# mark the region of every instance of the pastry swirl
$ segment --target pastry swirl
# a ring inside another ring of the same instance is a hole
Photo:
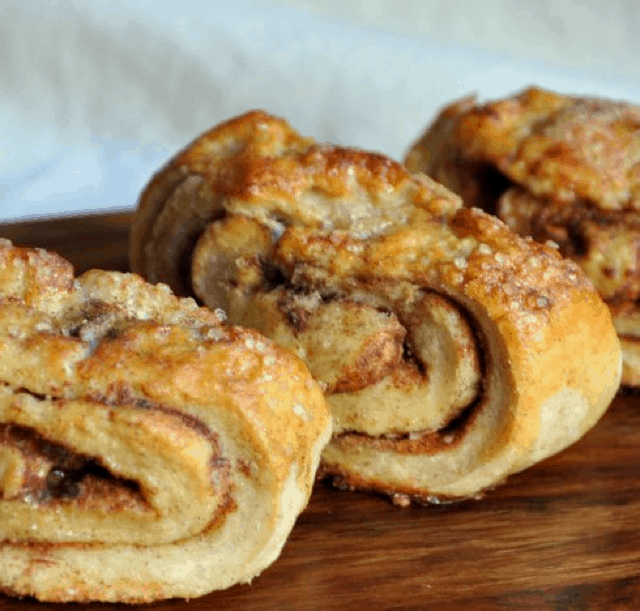
[[[405,163],[412,172],[424,172],[461,195],[467,205],[480,207],[502,219],[513,230],[542,242],[550,240],[558,244],[562,255],[573,259],[588,276],[613,313],[614,324],[620,336],[624,356],[623,385],[640,386],[640,173],[640,108],[623,102],[567,96],[535,88],[529,88],[511,97],[482,104],[470,97],[448,105],[407,153]]]
[[[323,474],[334,477],[339,485],[428,500],[471,496],[578,440],[597,421],[616,392],[620,373],[620,349],[608,310],[578,267],[551,248],[517,236],[498,220],[482,211],[463,207],[458,197],[428,178],[412,174],[383,155],[316,143],[296,134],[286,122],[262,112],[251,112],[221,125],[199,137],[159,172],[143,192],[132,232],[131,261],[134,269],[155,281],[162,279],[179,291],[192,292],[210,307],[226,309],[231,321],[254,328],[302,357],[324,389],[332,412],[334,437],[323,453]]]
[[[141,602],[170,597],[193,597],[251,579],[275,559],[309,497],[321,451],[330,434],[330,418],[322,393],[302,362],[253,331],[223,325],[220,314],[198,306],[192,299],[179,300],[163,285],[151,286],[135,275],[92,270],[74,280],[72,266],[58,255],[39,250],[14,247],[6,240],[0,244],[0,589],[8,593],[53,601],[114,601]]]

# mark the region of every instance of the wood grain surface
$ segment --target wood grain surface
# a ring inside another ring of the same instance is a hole
[[[580,443],[509,480],[480,500],[437,506],[398,508],[379,496],[339,491],[318,483],[309,505],[299,519],[281,557],[254,582],[190,601],[173,600],[144,606],[148,609],[201,611],[205,609],[232,610],[436,609],[455,610],[639,610],[640,602],[640,395],[619,395],[598,425]],[[72,261],[79,272],[91,267],[127,270],[128,213],[0,225],[0,235],[22,245],[33,245],[55,250]],[[0,596],[0,611],[63,609],[69,605],[44,604]],[[132,609],[125,605],[99,604],[72,607],[99,609]]]

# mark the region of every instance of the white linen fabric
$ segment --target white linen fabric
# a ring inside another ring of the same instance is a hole
[[[640,87],[635,79],[609,78],[537,61],[466,48],[419,36],[387,31],[328,14],[320,15],[269,0],[255,0],[170,2],[166,0],[95,0],[91,2],[3,0],[0,9],[0,221],[98,211],[132,209],[145,182],[164,161],[202,131],[227,118],[256,107],[287,118],[296,129],[319,140],[381,151],[398,159],[443,104],[474,91],[482,98],[503,97],[531,83],[569,93],[624,99],[640,103]]]

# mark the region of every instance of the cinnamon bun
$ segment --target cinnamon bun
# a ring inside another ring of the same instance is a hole
[[[537,88],[529,88],[509,98],[478,104],[475,98],[469,97],[448,105],[406,155],[405,163],[412,172],[424,172],[461,195],[467,205],[479,207],[499,217],[513,230],[541,242],[551,241],[559,245],[561,254],[575,261],[588,276],[612,312],[614,324],[620,336],[624,359],[623,385],[640,387],[640,108],[623,102],[567,96]]]
[[[166,281],[177,291],[193,294],[211,308],[225,308],[232,322],[252,327],[300,356],[323,387],[333,415],[334,436],[323,452],[322,472],[339,486],[380,491],[400,499],[435,500],[470,497],[575,442],[595,424],[617,391],[620,373],[620,350],[609,311],[577,265],[562,258],[555,249],[518,236],[492,215],[463,207],[459,198],[427,177],[410,174],[404,167],[379,154],[317,143],[296,133],[285,121],[256,110],[221,125],[197,138],[154,177],[141,196],[131,238],[131,266],[153,281]]]
[[[330,434],[330,416],[321,391],[301,361],[253,331],[223,325],[220,314],[197,306],[193,299],[178,300],[165,285],[151,286],[135,275],[92,270],[74,280],[72,266],[58,255],[40,250],[13,247],[7,240],[0,242],[0,590],[11,595],[32,596],[45,601],[108,601],[143,602],[172,597],[193,597],[250,580],[277,558],[297,517],[308,501],[322,449]]]

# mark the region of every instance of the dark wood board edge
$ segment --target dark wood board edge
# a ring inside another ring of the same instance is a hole
[[[24,246],[36,246],[59,253],[73,263],[78,274],[94,267],[122,271],[128,271],[128,248],[129,230],[133,217],[133,213],[105,213],[89,215],[78,215],[0,224],[0,236],[11,240],[14,244]]]

